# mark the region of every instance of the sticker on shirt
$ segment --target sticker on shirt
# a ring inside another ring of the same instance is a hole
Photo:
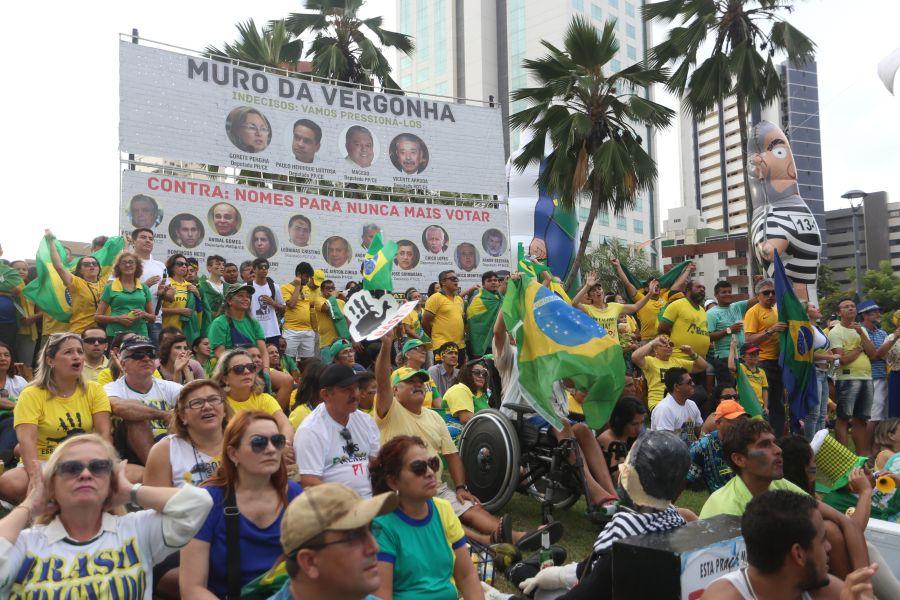
[[[56,446],[70,437],[86,433],[84,428],[81,414],[78,412],[73,413],[65,412],[65,418],[59,416],[59,429],[63,431],[64,435],[60,437],[46,437],[47,442],[44,454],[48,456],[54,451]]]
[[[185,471],[182,477],[185,483],[189,483],[195,486],[199,485],[214,475],[221,462],[221,457],[217,456],[212,458],[209,462],[203,461],[197,462],[189,471]]]

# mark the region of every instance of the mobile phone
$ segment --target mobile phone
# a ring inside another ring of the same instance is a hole
[[[160,284],[163,285],[165,284],[168,276],[167,269],[164,268],[161,279]]]

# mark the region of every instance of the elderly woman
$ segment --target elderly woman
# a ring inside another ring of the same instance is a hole
[[[256,345],[263,354],[264,364],[268,368],[268,355],[265,349],[265,335],[259,322],[250,315],[251,296],[255,291],[253,286],[248,284],[227,284],[224,288],[224,313],[213,320],[208,331],[209,343],[213,356],[219,358],[226,350]]]
[[[282,553],[280,542],[281,519],[289,503],[303,491],[300,485],[288,479],[284,456],[287,440],[272,415],[259,411],[241,411],[232,418],[225,431],[222,461],[215,476],[205,482],[204,486],[213,499],[214,507],[194,539],[190,541],[181,553],[180,586],[182,597],[194,600],[231,597],[238,597],[240,588],[273,566]],[[236,520],[236,531],[229,532],[231,518]]]
[[[51,334],[40,356],[38,368],[34,381],[22,391],[14,407],[14,424],[24,469],[12,469],[0,476],[0,497],[12,503],[20,502],[25,496],[29,477],[36,477],[38,461],[46,461],[60,442],[71,436],[94,432],[111,441],[110,402],[102,387],[95,382],[85,382],[82,376],[84,353],[81,337],[75,333]]]
[[[5,598],[25,598],[34,594],[62,598],[140,598],[150,600],[154,597],[151,574],[152,567],[191,539],[205,519],[212,504],[210,496],[202,490],[189,486],[182,489],[132,485],[125,476],[125,463],[119,461],[115,450],[105,438],[94,433],[70,438],[56,447],[42,470],[36,460],[27,498],[0,521],[0,595]],[[128,502],[145,510],[125,514],[123,507]],[[35,518],[37,525],[25,528]],[[38,567],[53,564],[52,569]]]
[[[226,123],[226,129],[228,137],[235,146],[244,152],[257,153],[267,148],[272,138],[271,127],[268,120],[261,112],[254,108],[245,106],[232,110],[228,116]]]
[[[101,294],[94,317],[98,324],[106,327],[107,336],[112,337],[122,331],[130,331],[142,336],[148,336],[147,324],[155,322],[149,287],[141,283],[142,262],[136,254],[124,251],[116,260],[113,267],[114,279],[105,285]]]

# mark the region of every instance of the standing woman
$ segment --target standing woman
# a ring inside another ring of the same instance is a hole
[[[135,590],[143,590],[143,599],[153,598],[152,567],[185,544],[196,532],[208,514],[212,503],[210,496],[202,490],[192,487],[180,489],[132,485],[125,476],[125,466],[108,440],[95,433],[67,439],[53,451],[42,471],[33,465],[34,473],[27,498],[0,521],[0,597],[23,598],[37,595],[62,598],[91,597],[102,598],[123,597],[138,598]],[[54,564],[54,577],[35,564]],[[126,513],[123,508],[128,502],[145,510]],[[26,528],[33,518],[37,525]]]
[[[130,331],[142,336],[148,337],[148,324],[155,321],[149,288],[140,281],[143,270],[141,261],[135,253],[123,252],[117,258],[113,268],[114,279],[103,288],[95,316],[97,324],[106,326],[107,336],[111,338],[121,331]]]
[[[12,463],[13,449],[17,443],[16,435],[13,424],[13,411],[17,399],[27,384],[26,380],[17,374],[17,369],[13,359],[12,349],[6,344],[0,341],[0,458],[8,468]]]
[[[159,371],[164,379],[183,385],[196,379],[203,379],[205,375],[199,362],[193,360],[185,336],[181,334],[173,334],[165,337],[160,346],[160,360]]]
[[[189,268],[188,259],[183,254],[173,254],[166,260],[166,267],[170,276],[169,285],[173,293],[170,297],[166,297],[162,304],[163,328],[173,327],[192,337],[197,337],[199,330],[199,323],[197,307],[203,305],[198,288],[187,279]],[[194,340],[189,338],[188,343]]]
[[[24,469],[13,469],[0,475],[0,497],[12,503],[19,503],[25,496],[29,477],[35,477],[38,462],[46,461],[61,441],[73,435],[95,432],[105,439],[111,441],[110,416],[111,408],[106,393],[98,383],[83,381],[84,352],[80,335],[72,333],[51,334],[41,353],[35,380],[22,391],[14,407],[14,424]]]
[[[67,329],[75,333],[82,333],[88,328],[96,325],[95,315],[98,311],[100,299],[104,289],[105,282],[100,280],[101,269],[98,260],[93,256],[87,256],[80,258],[76,264],[74,274],[64,266],[55,243],[56,238],[49,229],[44,231],[54,268],[68,291],[71,298],[71,316]]]
[[[42,318],[41,310],[31,300],[21,293],[18,297],[18,303],[22,311],[19,315],[18,320],[19,327],[16,335],[15,356],[28,368],[29,372],[33,369],[36,345],[39,338],[38,325]],[[29,267],[25,261],[14,261],[9,265],[18,271],[24,284],[31,280]]]
[[[183,597],[195,600],[232,597],[237,598],[241,587],[273,566],[283,552],[279,542],[282,517],[287,506],[302,490],[301,485],[289,480],[283,455],[287,440],[271,415],[258,411],[242,411],[231,419],[224,433],[224,450],[221,463],[216,474],[203,484],[213,499],[213,507],[201,529],[181,552],[180,588]],[[237,530],[233,535],[229,533],[228,519],[236,519]]]

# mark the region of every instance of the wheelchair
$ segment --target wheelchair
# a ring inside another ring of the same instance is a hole
[[[459,453],[465,469],[468,490],[479,499],[486,510],[496,512],[502,509],[517,491],[535,498],[540,504],[544,523],[551,521],[553,510],[565,510],[575,504],[582,495],[588,497],[582,470],[582,456],[576,441],[572,439],[557,441],[549,426],[538,427],[528,422],[528,416],[534,413],[531,407],[523,405],[505,405],[503,409],[511,409],[515,414],[515,418],[509,418],[498,410],[490,409],[480,411],[467,422],[458,440]],[[573,451],[576,458],[573,464],[568,461]]]

